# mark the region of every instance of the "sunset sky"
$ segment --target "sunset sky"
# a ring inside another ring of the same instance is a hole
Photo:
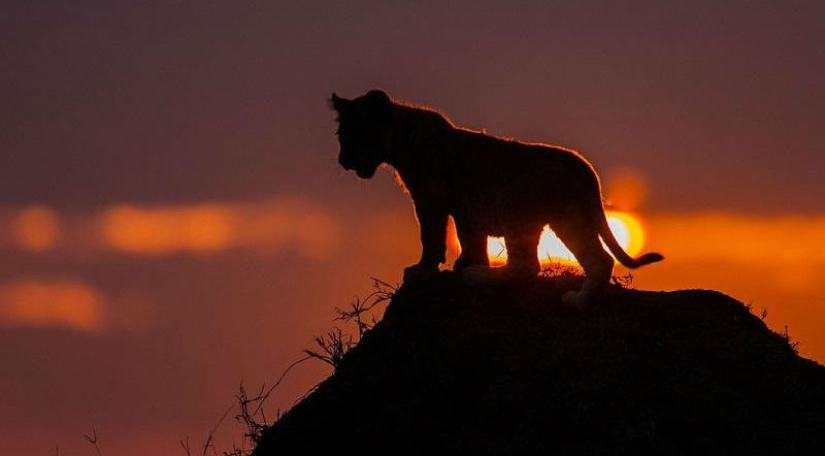
[[[0,454],[27,455],[95,455],[83,436],[95,429],[104,455],[182,455],[181,439],[199,446],[233,401],[241,380],[252,389],[271,382],[333,325],[334,309],[370,292],[371,277],[398,284],[403,267],[417,261],[419,249],[411,205],[387,170],[364,182],[338,168],[334,116],[326,102],[332,92],[351,98],[380,87],[399,100],[434,106],[459,125],[526,140],[558,144],[581,151],[602,175],[606,199],[643,223],[646,249],[664,253],[666,261],[634,272],[634,287],[644,289],[710,288],[725,292],[762,311],[773,330],[788,331],[804,356],[825,362],[825,189],[822,178],[825,167],[825,2],[724,1],[280,2],[75,2],[5,1],[0,20],[0,334]],[[325,365],[305,363],[292,372],[271,401],[272,412],[287,406],[330,372]],[[216,434],[218,450],[228,450],[241,433],[229,417]]]

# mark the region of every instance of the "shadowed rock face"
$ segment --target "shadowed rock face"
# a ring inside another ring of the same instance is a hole
[[[575,279],[539,279],[534,282],[470,288],[448,272],[429,282],[401,287],[386,311],[385,317],[343,360],[334,375],[265,432],[254,455],[329,454],[550,454],[573,455],[618,454],[825,454],[825,367],[797,356],[786,340],[769,329],[741,303],[715,291],[694,290],[670,292],[633,291],[615,287],[585,310],[562,307],[560,293],[576,286]]]

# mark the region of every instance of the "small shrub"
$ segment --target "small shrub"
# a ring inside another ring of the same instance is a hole
[[[336,315],[335,321],[341,321],[345,323],[355,322],[356,335],[346,333],[335,325],[326,335],[314,337],[317,349],[305,349],[304,353],[313,358],[318,359],[336,368],[346,353],[353,347],[359,343],[364,334],[374,327],[377,322],[376,313],[376,307],[391,300],[397,290],[398,286],[393,286],[379,279],[373,278],[373,290],[364,298],[355,298],[348,309],[335,308]]]
[[[309,357],[320,360],[336,368],[344,356],[355,344],[351,335],[346,334],[337,326],[331,329],[326,335],[320,336],[316,336],[314,339],[318,349],[305,349],[304,351]]]
[[[786,342],[796,355],[799,353],[798,347],[800,342],[796,341],[793,341],[789,333],[789,329],[786,324],[783,331],[780,335]]]
[[[583,277],[583,270],[578,265],[558,262],[551,262],[549,263],[545,263],[539,273],[539,277],[554,278],[568,278]]]
[[[92,436],[84,434],[84,438],[86,439],[88,443],[92,445],[96,452],[98,456],[102,456],[102,453],[99,447],[98,442],[98,437],[96,433],[96,429],[92,429]]]
[[[373,327],[377,321],[375,313],[376,306],[390,301],[399,288],[376,278],[371,278],[373,282],[373,290],[363,299],[357,297],[354,301],[350,303],[350,308],[346,310],[338,308],[335,309],[337,316],[335,320],[346,322],[354,321],[358,332],[358,337],[357,341],[359,341],[367,331]],[[367,323],[367,315],[370,319]]]
[[[633,284],[634,276],[628,270],[627,274],[618,276],[612,276],[611,281],[616,285],[624,289],[633,289]]]

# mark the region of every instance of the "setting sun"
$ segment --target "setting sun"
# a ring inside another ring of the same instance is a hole
[[[629,255],[634,256],[641,252],[644,242],[644,235],[641,223],[633,216],[624,212],[608,212],[607,217],[610,228],[619,243]],[[545,227],[538,245],[537,254],[543,266],[553,263],[578,264],[573,255],[547,225]],[[491,266],[501,266],[506,264],[507,260],[506,244],[503,237],[488,237],[488,254]]]

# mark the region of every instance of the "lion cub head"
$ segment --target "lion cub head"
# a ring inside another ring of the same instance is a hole
[[[345,170],[355,170],[359,178],[368,179],[374,175],[378,166],[387,161],[389,155],[394,113],[394,104],[387,94],[379,90],[372,90],[365,95],[351,100],[339,97],[334,92],[331,97],[332,108],[338,113],[338,128],[337,133],[340,146],[339,163]]]

